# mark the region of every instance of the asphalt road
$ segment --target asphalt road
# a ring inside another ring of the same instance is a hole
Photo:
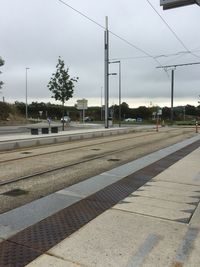
[[[25,125],[21,126],[0,126],[0,135],[12,134],[19,133],[25,133],[31,131],[27,128],[28,126],[29,125]]]

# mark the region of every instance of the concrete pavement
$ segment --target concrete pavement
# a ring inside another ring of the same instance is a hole
[[[96,218],[31,263],[27,265],[28,267],[47,266],[85,266],[89,267],[96,266],[130,267],[143,266],[167,266],[171,267],[184,266],[196,267],[200,266],[200,256],[199,252],[200,238],[200,208],[199,204],[200,196],[200,147],[187,156],[156,176],[150,181],[119,203]]]
[[[193,152],[158,175],[149,182],[109,210],[104,213],[70,236],[28,265],[28,267],[46,266],[56,266],[60,267],[69,266],[111,266],[115,267],[155,266],[192,266],[196,267],[200,266],[200,256],[199,252],[200,238],[200,208],[199,204],[200,196],[200,147]],[[189,223],[183,222],[175,222],[179,218],[184,218],[189,219]],[[190,219],[191,211],[195,212]],[[198,202],[198,206],[193,204]]]
[[[199,247],[200,243],[200,207],[199,203],[200,199],[200,146],[173,164],[145,183],[139,188],[116,204],[51,248],[26,266],[31,267],[66,266],[72,267],[85,266],[89,267],[98,266],[128,267],[151,266],[167,266],[171,267],[186,266],[199,267],[200,263]],[[156,162],[167,156],[173,158],[175,152],[199,140],[200,136],[197,136],[156,152],[97,176],[59,191],[53,194],[6,213],[0,215],[0,239],[5,240],[15,234],[65,208],[110,185]],[[158,165],[162,170],[162,162]]]

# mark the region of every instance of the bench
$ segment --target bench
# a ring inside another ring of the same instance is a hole
[[[52,134],[53,133],[58,133],[58,126],[54,126],[50,127],[36,127],[30,128],[31,132],[31,135],[38,135],[40,132],[40,128],[41,130],[41,134],[49,134],[50,130]]]

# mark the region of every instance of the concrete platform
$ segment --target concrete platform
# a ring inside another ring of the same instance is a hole
[[[110,185],[135,172],[159,160],[200,139],[200,136],[196,136],[186,140],[143,157],[101,174],[90,178],[84,181],[71,186],[42,198],[10,211],[0,215],[0,238],[6,239],[24,229],[38,222],[59,211],[96,192]],[[138,190],[138,191],[133,194],[139,194],[145,193]],[[177,186],[184,186],[179,184],[174,184]],[[196,187],[191,187],[192,189],[196,189]],[[191,200],[191,199],[186,196],[188,199],[186,200]],[[195,202],[194,198],[191,202]],[[164,198],[163,193],[161,198]],[[159,186],[159,180],[158,183]],[[168,195],[167,198],[168,201]]]
[[[199,205],[197,213],[195,212],[196,206],[190,203],[200,200],[200,182],[193,179],[200,174],[200,167],[199,163],[200,153],[200,148],[199,148],[164,171],[123,201],[101,215],[51,249],[32,263],[28,264],[27,267],[40,266],[55,266],[52,264],[58,264],[58,266],[72,266],[95,266],[131,267],[142,266],[170,266],[191,266],[195,267],[200,266],[200,254],[197,252],[200,244],[200,223],[196,221],[200,219]],[[176,219],[189,218],[192,210],[194,213],[195,223],[193,223],[193,217],[189,223],[176,222]],[[152,194],[143,197],[143,192]],[[189,164],[193,165],[188,173]],[[171,180],[173,175],[174,181]],[[61,262],[54,262],[61,260]]]
[[[122,127],[113,127],[106,129],[101,125],[97,127],[93,126],[94,127],[83,129],[84,128],[74,130],[62,131],[55,133],[32,135],[29,133],[24,134],[4,135],[0,135],[0,151],[12,150],[15,149],[36,146],[54,144],[59,143],[77,140],[88,139],[105,136],[109,136],[122,134],[134,132],[143,130],[153,130],[154,126],[144,126]]]
[[[26,266],[30,267],[67,266],[72,267],[81,266],[88,267],[99,266],[128,267],[167,266],[171,267],[184,266],[200,267],[200,256],[199,252],[200,238],[200,166],[199,162],[200,154],[199,147],[160,173],[124,199],[91,221],[37,258]],[[197,136],[151,154],[80,183],[59,191],[49,196],[4,214],[0,214],[0,239],[5,239],[35,223],[44,219],[61,209],[70,205],[92,194],[153,163],[200,139],[199,134]]]

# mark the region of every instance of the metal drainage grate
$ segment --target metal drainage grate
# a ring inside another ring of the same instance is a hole
[[[121,160],[119,159],[108,159],[108,161],[111,161],[116,162]]]
[[[29,192],[25,190],[23,190],[19,188],[18,188],[16,189],[15,189],[2,193],[2,195],[16,197],[22,195],[28,194]]]

